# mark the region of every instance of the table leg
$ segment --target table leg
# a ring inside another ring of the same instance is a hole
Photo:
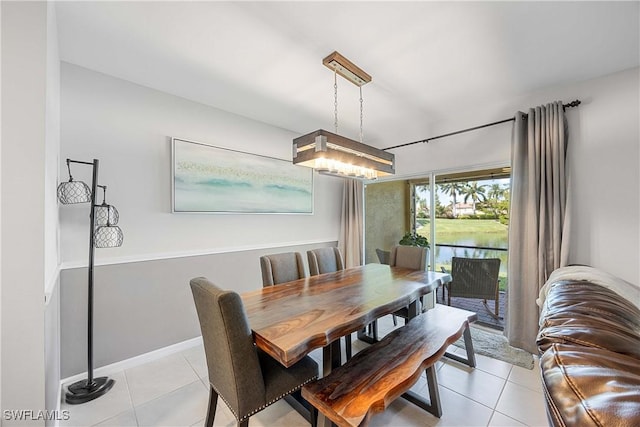
[[[341,352],[340,339],[337,339],[323,348],[323,377],[329,374],[333,368],[339,367],[341,364]]]
[[[378,338],[377,321],[374,321],[365,328],[357,332],[357,338],[361,341],[365,342],[369,344],[374,344],[379,340]],[[409,319],[413,318],[420,314],[418,301],[417,300],[408,305],[408,315]],[[406,325],[406,319],[405,322]]]
[[[341,365],[341,352],[340,339],[338,339],[323,348],[323,363],[322,372],[323,376],[328,375],[332,369]],[[284,397],[285,401],[295,410],[303,416],[307,421],[311,421],[310,404],[302,398],[300,391],[298,391]],[[336,426],[322,414],[318,412],[317,426],[331,427]]]
[[[368,325],[364,329],[357,331],[357,338],[361,341],[365,342],[369,344],[373,344],[378,341],[377,324],[377,320]]]
[[[416,300],[417,301],[413,301],[408,307],[408,318],[411,319],[417,316],[418,316],[419,312],[418,301]]]
[[[284,400],[306,420],[311,423],[313,418],[312,408],[310,404],[302,397],[300,389],[299,390],[288,395],[284,396]]]

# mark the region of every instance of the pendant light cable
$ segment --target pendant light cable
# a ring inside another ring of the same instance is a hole
[[[337,74],[337,69],[334,69],[334,129],[336,134],[338,134],[338,95]]]
[[[360,91],[360,100],[359,98],[360,106],[360,142],[363,143],[363,101],[362,90],[362,86],[359,87]]]

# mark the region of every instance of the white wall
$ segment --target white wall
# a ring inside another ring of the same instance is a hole
[[[60,313],[59,282],[59,266],[60,262],[58,208],[57,197],[58,169],[60,145],[60,62],[59,58],[55,2],[47,2],[47,37],[45,129],[44,239],[44,282],[46,303],[44,324],[45,378],[45,408],[52,411],[57,408],[60,390]],[[49,420],[44,424],[49,425],[54,424],[54,420]]]
[[[1,242],[2,230],[2,210],[0,206],[0,301],[2,300],[2,246]],[[2,131],[1,133],[3,115],[2,114],[2,102],[0,102],[0,188],[2,188]],[[3,409],[2,390],[3,389],[2,382],[2,341],[3,341],[0,337],[0,409]],[[2,66],[0,66],[0,97],[1,99],[3,81],[2,76]],[[2,304],[0,303],[0,333],[2,330]],[[0,24],[2,21],[2,6],[0,2]],[[2,46],[2,32],[0,26],[0,46]],[[1,63],[2,54],[0,49],[0,65]],[[0,426],[2,426],[3,422],[0,418]]]
[[[0,371],[3,410],[45,410],[44,291],[45,144],[46,134],[45,118],[47,71],[47,4],[43,2],[2,2],[2,131],[1,204],[2,233],[1,237],[2,269],[1,331],[0,336],[2,353]],[[3,425],[43,425],[43,421],[17,421],[3,420]]]
[[[213,108],[66,63],[61,64],[61,179],[66,179],[65,157],[81,160],[100,159],[100,183],[108,186],[107,200],[118,208],[125,241],[121,248],[96,250],[97,264],[108,264],[96,268],[94,320],[96,368],[192,338],[200,333],[188,282],[193,277],[206,276],[222,287],[242,292],[261,287],[259,256],[268,253],[305,250],[335,243],[338,238],[343,180],[325,176],[314,175],[314,214],[308,215],[171,214],[171,162],[170,137],[174,136],[282,159],[290,159],[293,133]],[[60,278],[61,370],[63,377],[86,371],[85,311],[76,309],[86,303],[86,268],[74,268],[87,264],[88,209],[86,205],[60,207],[63,270]],[[90,182],[91,168],[74,165],[72,171],[74,178]]]
[[[518,110],[526,112],[528,108],[558,100],[568,102],[578,99],[582,100],[581,106],[566,110],[569,132],[570,177],[573,188],[573,202],[570,262],[588,264],[608,271],[640,286],[640,199],[639,102],[640,96],[639,81],[640,69],[636,68],[600,78],[573,84],[549,88],[526,94],[516,99],[495,103],[489,101],[481,109],[462,110],[458,116],[434,126],[429,137],[511,117]],[[511,122],[457,136],[395,150],[399,175],[413,175],[427,172],[505,163],[510,162]]]
[[[100,159],[100,183],[108,186],[108,201],[118,208],[125,239],[121,248],[96,251],[96,261],[101,262],[115,262],[191,253],[224,252],[228,250],[319,241],[336,241],[338,236],[342,180],[315,174],[314,215],[251,215],[171,214],[171,161],[170,140],[173,136],[272,157],[290,159],[292,140],[296,135],[291,132],[76,66],[62,63],[62,107],[61,168],[66,157],[82,160]],[[63,262],[65,266],[86,263],[87,249],[88,210],[85,206],[64,206],[60,213]],[[75,178],[90,182],[90,169],[75,166],[72,171]],[[66,171],[60,177],[66,180]]]
[[[58,206],[56,190],[58,179],[58,171],[60,144],[60,61],[58,49],[58,44],[55,3],[47,2],[47,54],[46,58],[47,64],[46,84],[45,139],[45,196],[44,200],[45,206],[45,267],[44,265],[46,287],[49,292],[56,282],[58,274],[59,257],[58,218]]]

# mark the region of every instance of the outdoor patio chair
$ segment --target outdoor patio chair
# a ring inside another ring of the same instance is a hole
[[[500,258],[470,258],[452,257],[452,272],[451,270],[452,281],[446,284],[448,297],[447,304],[451,306],[451,297],[458,297],[482,299],[485,307],[494,317],[499,318],[499,283],[498,279],[500,267]],[[486,304],[488,299],[495,299],[495,310],[493,313]]]

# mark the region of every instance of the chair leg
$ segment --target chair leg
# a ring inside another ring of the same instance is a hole
[[[309,405],[310,417],[310,423],[311,427],[317,427],[318,421],[318,410],[313,405]]]
[[[447,305],[450,306],[451,306],[451,289],[449,286],[447,289],[447,296],[448,300]]]
[[[397,326],[397,317],[394,315],[392,315],[394,327]]]
[[[216,391],[210,385],[210,392],[209,401],[206,419],[205,427],[213,427],[214,420],[217,406],[218,395]]]

